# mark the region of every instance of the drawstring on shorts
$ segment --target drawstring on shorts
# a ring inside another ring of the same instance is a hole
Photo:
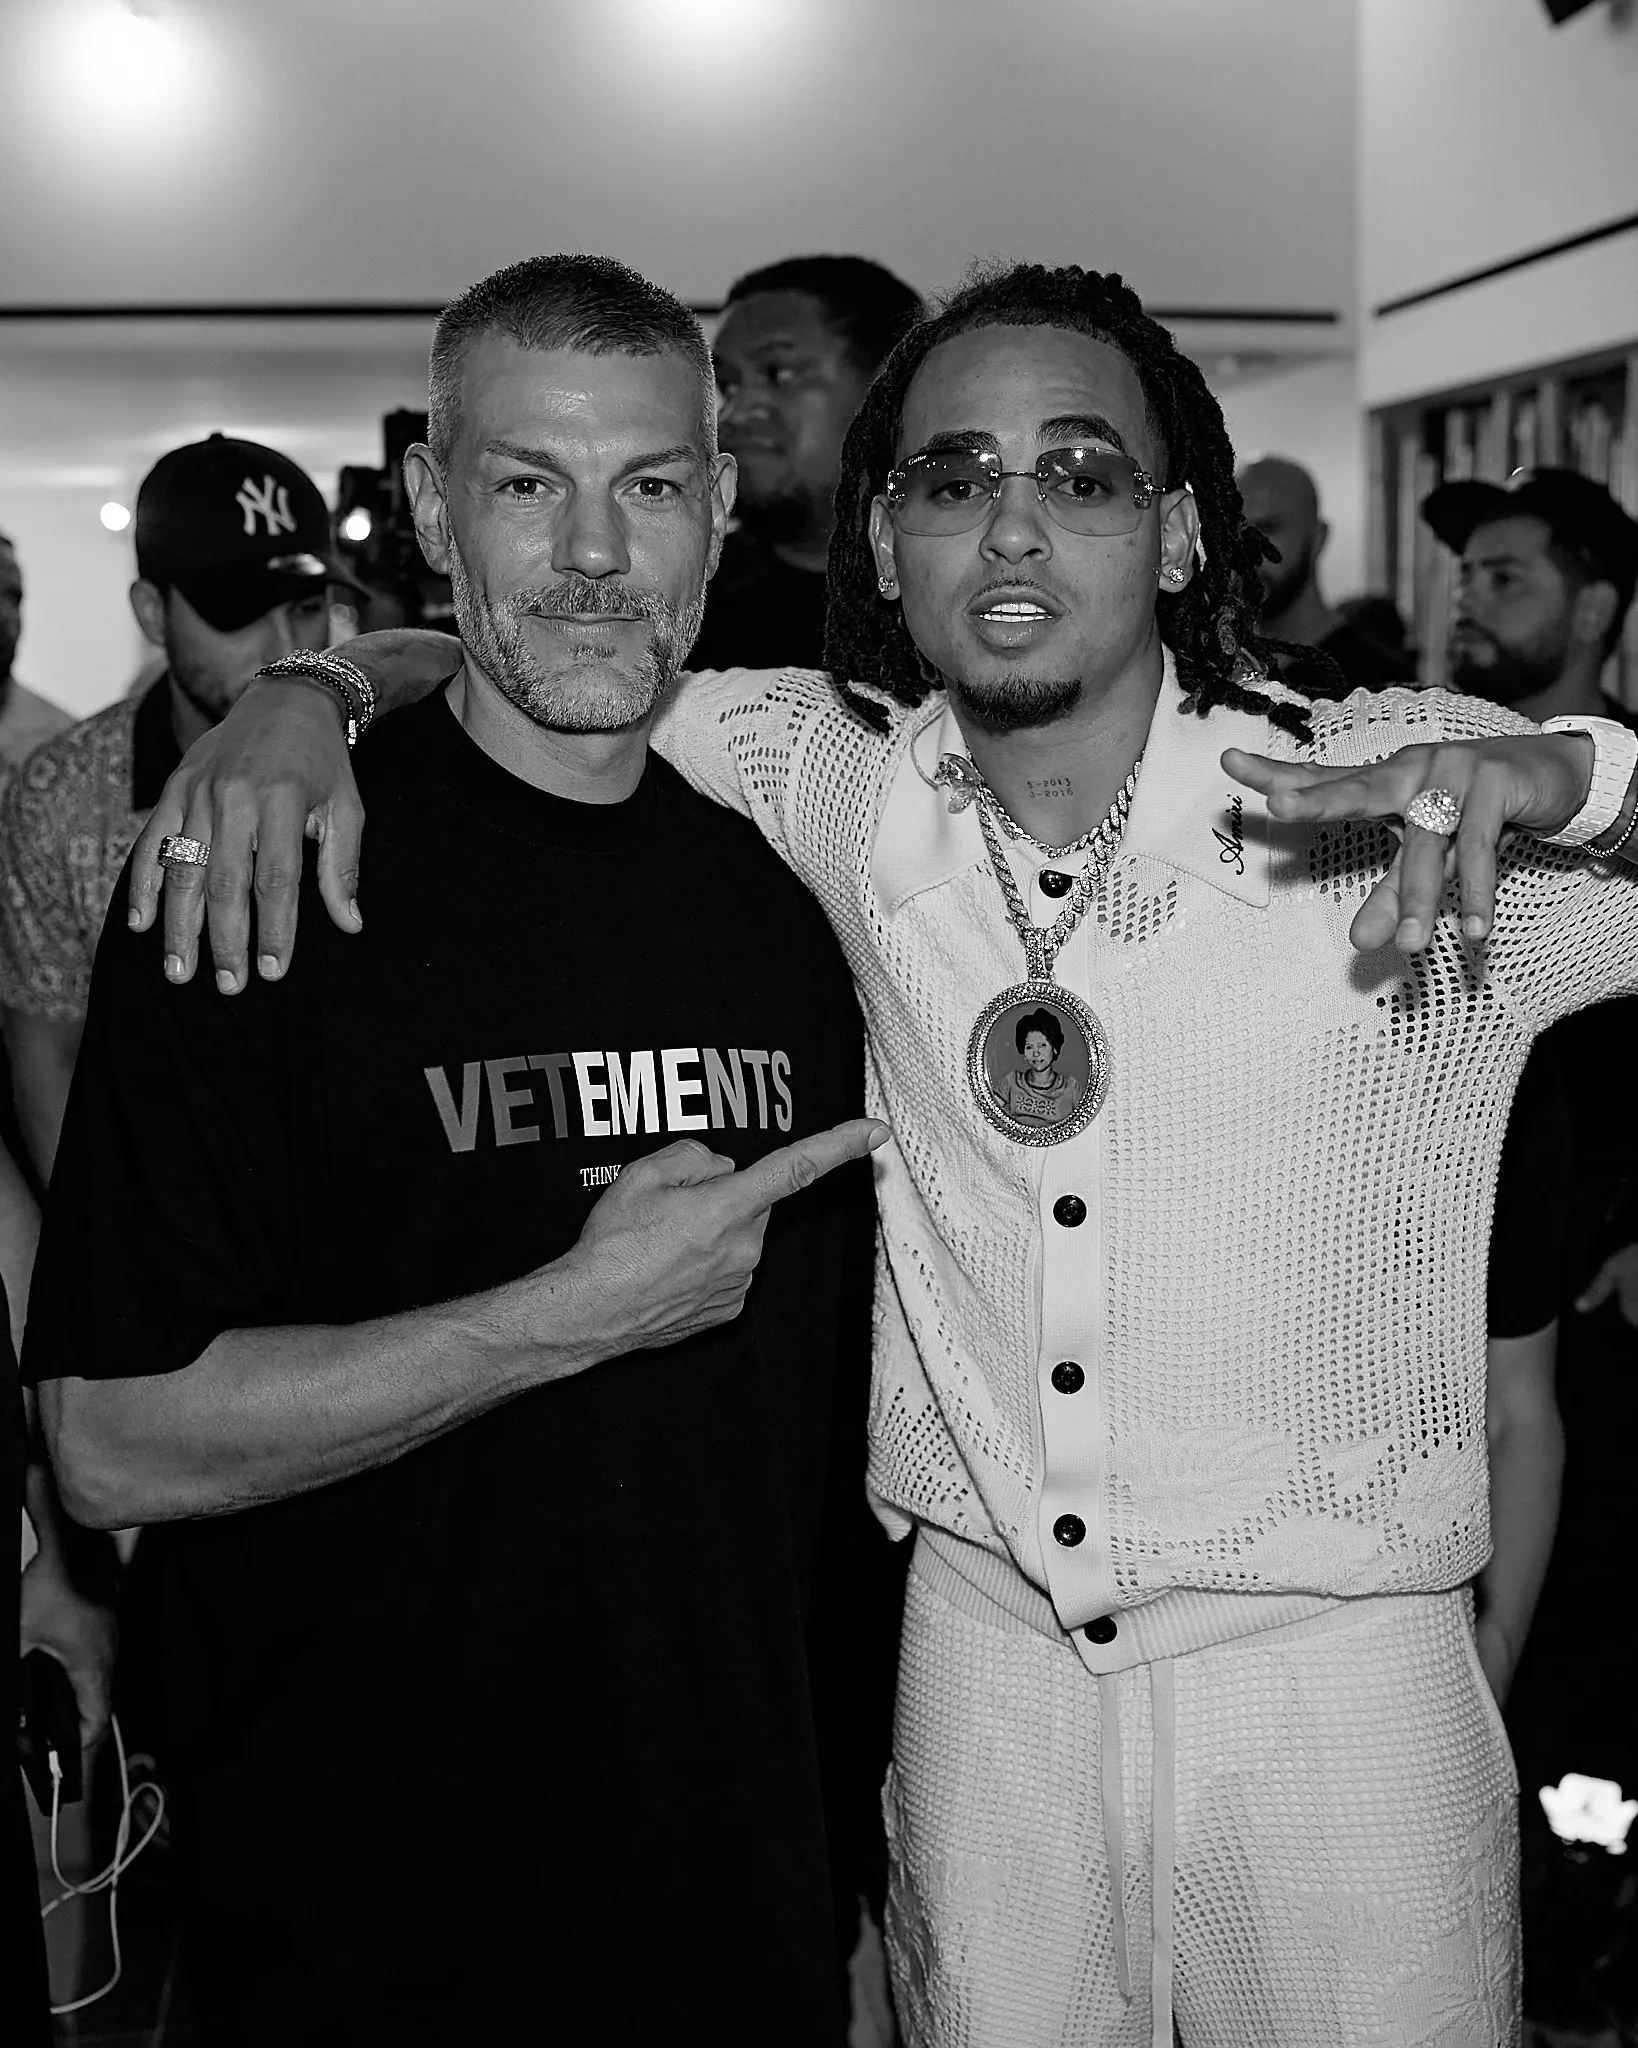
[[[1175,1704],[1172,1659],[1161,1659],[1140,1668],[1148,1671],[1151,1694],[1151,1968],[1152,2048],[1174,2048],[1172,2000],[1176,1774]],[[1128,2001],[1134,1993],[1125,1895],[1126,1879],[1122,1738],[1118,1694],[1121,1673],[1109,1673],[1097,1676],[1100,1711],[1100,1784],[1108,1866],[1111,1874],[1112,1916],[1118,1986]]]

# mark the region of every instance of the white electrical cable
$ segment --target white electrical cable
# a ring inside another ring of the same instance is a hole
[[[79,1884],[68,1879],[60,1869],[58,1835],[62,1766],[55,1749],[48,1753],[53,1786],[50,1837],[51,1868],[63,1890],[41,1908],[42,1920],[71,1898],[92,1896],[106,1889],[109,1899],[109,1917],[113,1964],[112,1976],[99,1989],[70,2002],[50,2007],[53,2016],[66,2016],[93,2004],[113,1990],[121,1978],[122,1962],[117,1913],[117,1891],[119,1879],[154,1838],[165,1813],[166,1796],[162,1785],[145,1779],[133,1789],[118,1716],[110,1718],[119,1766],[122,1801],[113,1858],[103,1871]],[[130,1843],[134,1803],[146,1792],[154,1797],[154,1814],[133,1847]]]

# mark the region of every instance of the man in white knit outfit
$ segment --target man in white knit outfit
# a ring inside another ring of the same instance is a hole
[[[1520,836],[1493,863],[1502,826],[1619,841],[1634,821],[1633,761],[1606,732],[1546,736],[1492,705],[1402,692],[1316,705],[1263,678],[1255,633],[1257,541],[1243,529],[1221,417],[1199,377],[1116,278],[1022,269],[974,284],[894,352],[849,437],[831,565],[830,678],[805,672],[693,678],[655,739],[698,786],[751,816],[827,910],[854,967],[869,1030],[870,1102],[896,1133],[878,1165],[882,1242],[871,1488],[890,1529],[916,1539],[887,1810],[895,1864],[888,1926],[902,2023],[922,2048],[1122,2044],[1206,2048],[1516,2044],[1515,1784],[1497,1711],[1475,1656],[1466,1586],[1486,1558],[1484,1279],[1489,1207],[1506,1108],[1533,1033],[1559,1013],[1638,981],[1638,897],[1623,867]],[[213,843],[210,915],[218,975],[244,985],[250,846],[288,866],[297,817],[316,814],[330,914],[346,927],[361,820],[326,695],[269,682],[179,771],[136,858],[134,916],[154,916],[158,835],[180,829]],[[1090,1084],[1076,1114],[1022,1138],[984,1075],[1040,1002],[1068,1021]],[[280,973],[294,934],[289,894],[268,878],[258,892],[261,972]],[[357,648],[396,700],[431,683],[437,650]],[[196,885],[167,892],[168,972],[191,974],[203,907]],[[1411,813],[1400,858],[1379,822]]]

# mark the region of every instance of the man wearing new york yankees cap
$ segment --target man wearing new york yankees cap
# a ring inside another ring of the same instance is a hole
[[[139,698],[120,701],[39,748],[0,804],[0,988],[22,1127],[39,1173],[49,1178],[86,1008],[93,958],[111,892],[149,809],[186,748],[229,710],[259,666],[297,648],[322,649],[328,642],[328,586],[343,579],[330,558],[329,514],[317,486],[298,465],[272,448],[215,434],[162,455],[139,487],[135,521],[136,579],[129,595],[142,632],[167,658],[166,670]]]

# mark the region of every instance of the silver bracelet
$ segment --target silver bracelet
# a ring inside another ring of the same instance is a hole
[[[322,684],[334,692],[342,706],[347,747],[352,748],[371,724],[377,707],[373,685],[361,669],[334,651],[297,650],[257,670],[257,678],[296,678]]]
[[[1638,829],[1638,801],[1635,801],[1631,816],[1619,836],[1612,844],[1602,845],[1596,841],[1589,843],[1587,850],[1601,859],[1609,859],[1618,855],[1629,845]]]

